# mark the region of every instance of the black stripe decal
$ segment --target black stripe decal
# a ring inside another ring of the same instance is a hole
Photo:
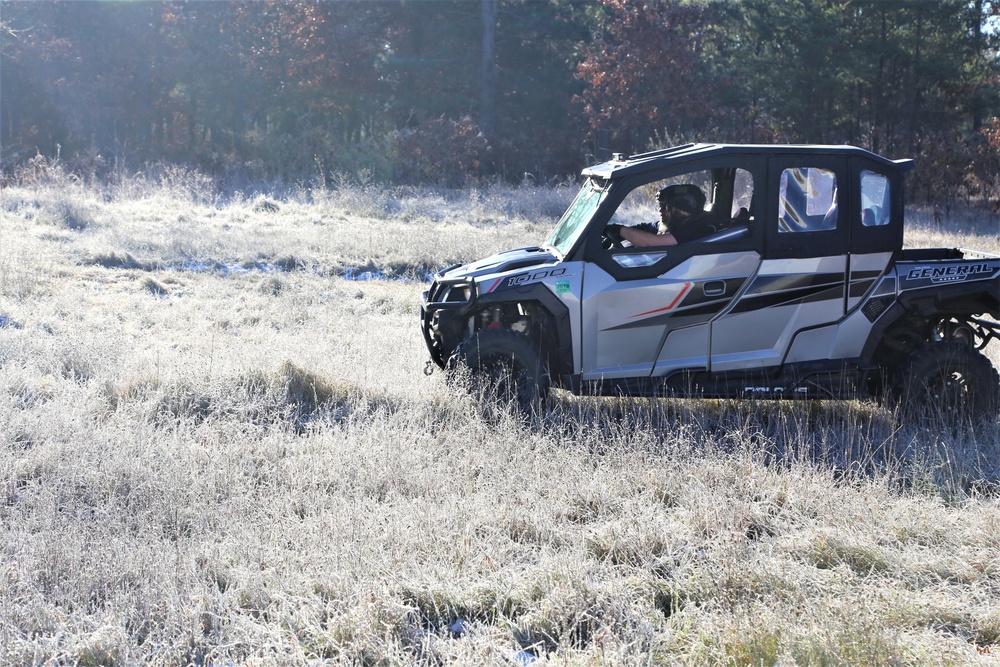
[[[808,303],[836,299],[843,299],[844,285],[823,285],[775,293],[743,297],[731,312],[739,313],[799,303]]]
[[[792,274],[758,277],[747,291],[747,296],[769,293],[779,291],[785,291],[818,286],[827,286],[845,283],[845,273],[829,273],[827,274]]]

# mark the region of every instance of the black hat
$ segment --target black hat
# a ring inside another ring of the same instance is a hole
[[[658,201],[669,205],[691,214],[703,212],[706,201],[706,197],[697,185],[689,184],[669,185],[658,192]]]

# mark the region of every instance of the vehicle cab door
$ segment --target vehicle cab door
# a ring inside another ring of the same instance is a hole
[[[739,162],[714,161],[711,165],[693,164],[687,172],[662,175],[666,180],[643,177],[643,181],[620,184],[621,190],[653,204],[640,210],[629,220],[630,203],[620,192],[608,198],[608,221],[627,225],[656,219],[656,189],[669,182],[696,183],[706,192],[708,209],[719,223],[717,232],[704,238],[670,246],[603,248],[592,237],[585,272],[581,309],[583,381],[604,382],[643,378],[655,387],[659,379],[678,371],[707,371],[709,361],[710,321],[736,297],[760,262],[762,239],[753,226],[754,162],[744,159]]]
[[[610,273],[593,264],[587,264],[583,292],[582,313],[584,380],[604,380],[641,377],[664,377],[676,371],[704,371],[708,369],[710,319],[728,306],[759,265],[760,253],[730,240],[717,246],[706,243],[700,249],[691,241],[690,247],[652,248],[644,252],[613,252],[614,261],[621,262],[621,270]],[[663,272],[658,275],[641,275],[645,267],[632,262],[649,262]]]
[[[846,307],[849,314],[863,303],[889,269],[894,254],[903,244],[903,225],[902,178],[896,169],[861,159],[854,159],[852,167],[852,182],[854,186],[852,194],[851,211],[853,215],[850,243],[849,289]],[[893,287],[887,284],[882,289]]]
[[[768,161],[767,203],[758,223],[764,227],[765,253],[759,269],[728,309],[714,320],[711,327],[711,370],[713,374],[734,371],[750,371],[780,367],[783,363],[827,357],[829,346],[796,346],[795,359],[788,354],[797,339],[843,318],[848,275],[849,223],[847,212],[850,199],[848,160],[843,157],[805,152],[801,155],[772,156]]]

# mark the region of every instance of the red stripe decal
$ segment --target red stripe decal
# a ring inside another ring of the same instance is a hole
[[[487,293],[492,293],[492,292],[503,280],[503,278],[499,278],[501,279],[497,279],[487,291]]]
[[[683,288],[670,304],[664,307],[648,311],[631,316],[631,318],[644,316],[672,310],[688,292],[694,284],[690,282],[686,282]]]

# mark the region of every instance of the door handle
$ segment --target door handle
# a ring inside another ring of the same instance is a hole
[[[703,292],[705,296],[711,297],[724,295],[726,291],[726,283],[723,281],[711,281],[703,284]]]

